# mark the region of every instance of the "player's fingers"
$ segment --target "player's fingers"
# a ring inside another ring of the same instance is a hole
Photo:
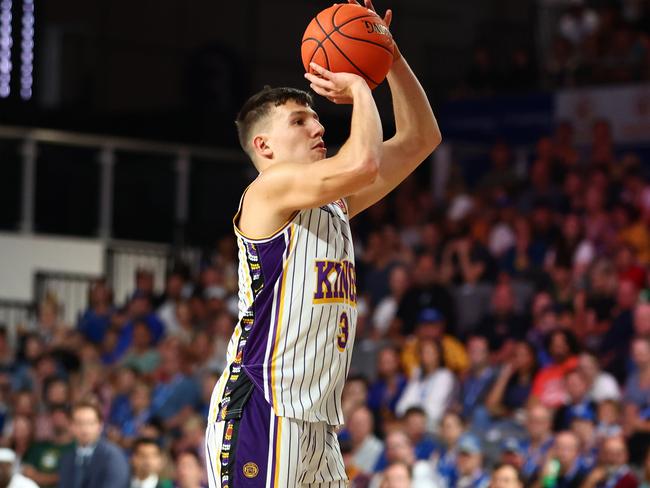
[[[375,9],[373,5],[371,0],[364,0],[365,7],[374,12],[375,12]]]
[[[323,78],[311,73],[305,73],[305,78],[307,78],[310,82],[328,90],[332,90],[336,89],[336,85],[330,80]]]
[[[327,78],[331,78],[332,72],[329,71],[323,67],[314,62],[311,62],[310,65],[311,69],[315,71],[315,72],[323,77]]]
[[[352,4],[359,5],[359,2],[356,0],[348,0],[348,3]]]
[[[388,28],[390,25],[392,21],[392,10],[388,9],[384,17],[384,22]]]

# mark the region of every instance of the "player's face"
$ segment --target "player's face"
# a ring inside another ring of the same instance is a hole
[[[326,157],[326,148],[323,140],[324,128],[320,123],[317,114],[313,109],[290,100],[286,103],[275,108],[271,126],[268,132],[268,138],[267,142],[273,152],[273,160],[287,162],[313,162]]]

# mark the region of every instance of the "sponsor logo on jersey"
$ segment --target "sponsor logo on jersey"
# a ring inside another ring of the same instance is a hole
[[[342,261],[316,260],[314,268],[317,276],[313,302],[316,304],[327,303],[345,303],[355,306],[357,301],[356,274],[354,264],[346,260]]]

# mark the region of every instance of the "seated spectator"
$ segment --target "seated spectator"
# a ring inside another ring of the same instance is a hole
[[[631,347],[631,355],[636,371],[630,375],[626,383],[623,400],[624,406],[624,429],[629,438],[628,443],[630,451],[630,458],[634,464],[640,464],[646,448],[650,443],[650,338],[636,337],[633,341]]]
[[[116,445],[109,441],[101,438],[103,425],[101,417],[101,413],[94,403],[77,403],[72,409],[72,430],[76,444],[75,449],[66,452],[61,458],[59,474],[60,476],[59,487],[126,488],[129,484],[129,469],[127,460],[122,451]]]
[[[621,396],[620,388],[616,380],[611,374],[600,369],[599,358],[594,352],[588,351],[583,351],[579,356],[578,368],[586,378],[590,387],[588,395],[590,399],[597,403],[606,400],[619,400]]]
[[[365,406],[361,406],[353,411],[349,419],[347,429],[349,433],[352,446],[352,459],[354,466],[364,473],[372,473],[381,455],[383,448],[383,443],[373,434],[374,426],[373,418],[371,412]]]
[[[511,464],[503,463],[494,467],[490,481],[489,488],[524,488],[523,480],[517,467]]]
[[[42,488],[56,488],[59,484],[59,471],[61,459],[63,455],[74,448],[74,440],[72,435],[68,407],[60,405],[52,407],[49,413],[49,418],[52,428],[52,435],[49,439],[33,443],[29,448],[22,460],[22,473],[34,481]]]
[[[402,462],[395,462],[386,468],[382,476],[379,488],[413,488],[411,470],[407,464]]]
[[[411,376],[419,365],[417,345],[421,342],[427,340],[431,340],[441,344],[445,363],[448,369],[457,374],[461,374],[465,372],[469,365],[469,361],[465,347],[457,338],[446,332],[446,322],[445,318],[437,309],[429,308],[424,308],[419,313],[414,337],[409,338],[403,347],[401,360],[407,376]]]
[[[429,432],[434,432],[444,411],[451,403],[454,386],[454,376],[445,366],[442,349],[438,343],[431,341],[423,341],[418,344],[420,361],[421,366],[410,379],[396,407],[396,413],[402,417],[408,408],[415,406],[421,407],[427,412]]]
[[[557,431],[568,429],[576,411],[586,411],[595,419],[596,405],[588,396],[589,390],[589,385],[587,379],[579,369],[575,369],[570,371],[564,376],[565,390],[567,394],[566,400],[564,404],[556,410],[554,421],[554,430]]]
[[[458,471],[458,480],[456,486],[458,488],[485,488],[489,485],[490,477],[484,468],[482,450],[480,440],[472,434],[466,433],[458,440],[458,457],[457,461]]]
[[[114,310],[112,292],[105,279],[103,278],[94,281],[90,286],[89,291],[89,306],[80,318],[76,329],[89,341],[94,344],[101,344],[108,329],[111,323],[111,316]]]
[[[538,478],[539,472],[554,441],[552,430],[552,414],[550,410],[542,405],[532,405],[527,408],[525,426],[527,435],[525,444],[526,460],[522,468],[522,475],[528,484]]]
[[[529,397],[534,377],[538,369],[535,349],[530,343],[523,341],[518,341],[515,345],[510,358],[502,365],[490,390],[485,400],[487,409],[492,417],[509,417],[515,412],[525,407]]]
[[[407,379],[401,371],[399,359],[399,352],[394,346],[386,346],[379,351],[377,358],[377,380],[370,385],[368,393],[368,406],[373,412],[376,418],[382,420],[389,420],[394,419],[396,406],[407,384]]]
[[[161,305],[157,309],[156,313],[163,323],[165,327],[165,336],[175,335],[180,326],[177,316],[177,307],[183,298],[183,293],[186,279],[184,274],[178,270],[174,270],[167,275],[166,280],[165,291],[163,296]]]
[[[446,318],[446,322],[451,331],[455,330],[456,318],[453,299],[447,288],[440,283],[440,275],[435,256],[430,253],[423,253],[417,257],[413,273],[413,281],[407,291],[399,302],[394,323],[391,326],[390,334],[393,339],[399,341],[404,337],[415,333],[416,327],[420,321],[420,314],[423,309],[431,308],[440,311],[439,315]]]
[[[551,457],[542,469],[543,486],[549,488],[579,488],[587,474],[587,470],[580,464],[580,445],[579,440],[576,435],[569,431],[562,431],[557,434],[552,448],[550,452]]]
[[[389,334],[391,325],[395,319],[399,307],[401,302],[409,288],[409,282],[410,278],[408,269],[402,265],[396,265],[391,269],[389,277],[389,285],[390,293],[379,302],[375,307],[372,319],[373,333],[374,338],[382,338]]]
[[[520,439],[510,436],[512,437],[506,437],[501,444],[501,449],[499,461],[502,464],[508,464],[518,471],[519,476],[521,476],[521,470],[524,464],[525,460],[526,449],[523,443]]]
[[[428,460],[436,449],[438,448],[438,444],[431,435],[426,431],[427,423],[426,413],[423,409],[416,407],[412,407],[405,412],[403,419],[404,431],[413,445],[416,459],[421,460]]]
[[[143,292],[135,292],[131,300],[128,305],[128,320],[120,329],[117,343],[112,352],[112,356],[113,360],[118,360],[128,351],[132,344],[133,340],[133,331],[136,320],[145,322],[149,328],[151,335],[151,344],[155,345],[159,343],[165,333],[165,329],[162,322],[153,311],[151,299],[150,295]]]
[[[411,486],[414,488],[437,488],[435,474],[430,464],[426,461],[416,459],[414,449],[407,435],[402,430],[392,430],[386,437],[386,457],[388,464],[387,471],[395,463],[400,462],[408,466],[411,472],[412,478],[412,482]],[[379,481],[385,476],[385,471],[383,475],[379,473],[372,478],[370,485],[371,488],[381,486]]]
[[[535,377],[532,388],[532,396],[534,401],[537,401],[548,407],[554,408],[561,406],[566,399],[566,391],[563,379],[567,372],[577,367],[578,363],[577,353],[578,353],[578,344],[574,335],[569,330],[556,330],[549,335],[546,341],[546,348],[552,360],[551,364],[542,368]]]
[[[478,326],[477,334],[484,336],[488,341],[490,351],[493,361],[498,363],[503,362],[510,353],[515,341],[525,338],[527,331],[527,325],[523,317],[516,313],[514,292],[510,283],[506,282],[497,285],[492,292],[491,311]]]
[[[9,448],[4,447],[0,449],[0,485],[9,488],[39,488],[39,486],[31,480],[21,474],[14,471],[14,464],[16,461],[15,453]]]
[[[184,451],[177,456],[175,462],[175,469],[176,475],[173,486],[175,488],[208,488],[208,484],[203,481],[204,471],[200,458],[196,452],[192,451]],[[220,481],[214,480],[215,486],[220,486]],[[213,477],[216,474],[212,473]]]
[[[126,448],[130,447],[132,442],[139,434],[141,428],[152,418],[150,404],[151,406],[151,387],[142,381],[138,381],[133,387],[128,397],[128,403],[125,409],[121,411],[119,416],[113,417],[109,426],[109,431],[112,440]]]
[[[443,443],[432,456],[431,458],[436,474],[446,486],[451,487],[455,486],[458,479],[457,461],[458,453],[458,444],[459,440],[465,432],[466,427],[464,422],[458,413],[451,411],[447,411],[443,416],[440,425],[440,437]]]
[[[124,366],[133,369],[139,373],[146,374],[152,373],[158,366],[160,362],[160,355],[156,349],[152,346],[152,338],[150,329],[146,322],[136,319],[133,323],[132,339],[131,346],[120,363]]]
[[[621,437],[617,436],[608,438],[603,441],[602,448],[601,459],[597,467],[590,472],[581,488],[637,488],[639,483],[634,473],[628,463],[628,451],[624,439]]]
[[[619,401],[613,400],[604,400],[597,405],[597,424],[596,428],[598,437],[601,439],[622,434],[622,405]]]
[[[347,379],[342,394],[341,403],[342,407],[343,417],[345,421],[345,425],[349,425],[348,421],[353,411],[362,406],[366,406],[368,401],[368,385],[366,380],[363,376],[355,375],[350,375]],[[340,432],[338,436],[340,440],[350,439],[345,426]]]
[[[469,338],[467,345],[470,362],[469,370],[461,382],[459,392],[458,402],[460,406],[462,415],[477,430],[487,429],[489,422],[489,416],[484,404],[495,378],[495,370],[490,366],[488,344],[486,338],[478,335]]]
[[[571,415],[570,430],[577,436],[580,446],[580,463],[582,468],[586,470],[591,470],[596,464],[598,457],[598,433],[596,429],[596,421],[595,412],[591,409],[583,405],[579,405],[573,408]]]
[[[133,446],[131,459],[132,471],[130,488],[172,488],[172,484],[171,480],[164,479],[160,476],[163,469],[163,456],[160,445],[154,439],[144,438],[140,438],[135,441]]]
[[[164,424],[167,429],[179,428],[184,422],[200,404],[200,392],[199,387],[195,380],[182,371],[182,357],[180,348],[175,340],[170,340],[161,346],[161,364],[156,374],[157,382],[152,393],[151,404],[151,417],[158,417]]]

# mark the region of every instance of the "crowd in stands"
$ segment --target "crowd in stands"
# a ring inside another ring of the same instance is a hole
[[[350,374],[342,397],[346,422],[338,435],[352,487],[511,488],[647,488],[650,484],[650,188],[648,170],[634,154],[617,154],[606,121],[595,123],[592,146],[575,148],[571,126],[561,123],[553,134],[540,138],[524,179],[514,169],[510,147],[499,140],[487,156],[488,166],[452,174],[444,204],[436,203],[420,175],[410,178],[396,192],[353,220],[359,296],[359,317]],[[136,273],[134,291],[127,297],[115,297],[106,280],[96,280],[90,289],[88,306],[76,324],[64,324],[54,295],[41,302],[35,322],[20,328],[15,344],[9,330],[0,328],[0,478],[8,466],[41,487],[76,486],[79,479],[96,479],[90,487],[206,487],[204,433],[211,390],[225,364],[226,347],[237,320],[237,257],[234,237],[227,235],[206,258],[197,277],[179,266],[168,271],[164,293],[156,293],[153,273],[143,268]]]
[[[539,9],[548,8],[555,13],[559,12],[558,19],[554,14],[547,16],[551,26],[539,25],[538,29],[542,31],[548,30],[551,37],[550,44],[536,53],[525,44],[517,44],[505,50],[483,43],[475,49],[473,59],[463,87],[455,93],[459,96],[482,96],[545,89],[592,85],[650,81],[650,2],[643,0],[541,0]]]

